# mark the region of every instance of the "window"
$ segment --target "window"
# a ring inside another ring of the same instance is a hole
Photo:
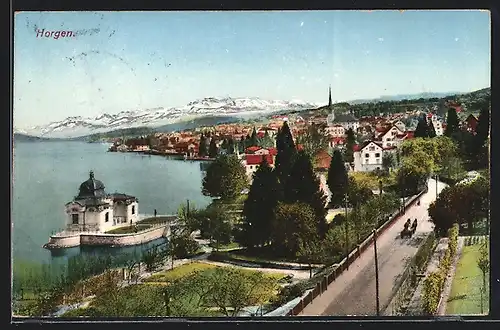
[[[133,216],[135,213],[135,205],[133,205],[132,208],[132,212],[131,212]]]
[[[374,146],[370,146],[369,149],[370,151],[374,151],[375,149],[375,147]]]
[[[72,214],[72,224],[78,224],[79,222],[79,215],[77,214]]]
[[[105,222],[108,222],[109,220],[109,212],[106,212],[105,217]]]
[[[375,156],[377,158],[381,157],[380,156],[380,153],[376,153]]]
[[[369,154],[367,152],[365,155],[366,158],[369,158]]]

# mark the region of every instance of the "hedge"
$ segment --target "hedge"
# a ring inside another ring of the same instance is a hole
[[[430,274],[424,281],[423,306],[425,312],[432,315],[436,313],[438,308],[447,275],[450,269],[453,258],[457,252],[458,240],[458,233],[459,231],[458,224],[454,224],[454,226],[448,230],[448,247],[439,265],[438,270]]]

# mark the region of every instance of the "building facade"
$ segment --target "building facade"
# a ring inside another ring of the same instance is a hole
[[[138,201],[136,197],[120,193],[106,194],[104,185],[101,181],[94,179],[94,174],[91,170],[89,179],[81,184],[78,195],[70,202],[65,205],[67,217],[67,230],[74,231],[88,231],[105,232],[113,229],[130,225],[135,223],[139,220],[138,211]]]

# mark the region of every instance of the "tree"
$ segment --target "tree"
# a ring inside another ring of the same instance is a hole
[[[233,138],[231,136],[228,141],[228,144],[227,153],[231,155],[234,154],[235,154],[235,142]]]
[[[314,210],[318,233],[321,238],[326,234],[327,226],[326,219],[325,219],[327,212],[325,208],[326,201],[326,197],[320,185],[320,181],[314,172],[310,158],[304,151],[300,151],[297,156],[290,173],[290,177],[287,181],[284,187],[284,197],[286,202],[291,203],[306,203]]]
[[[188,233],[181,233],[183,234],[173,236],[170,241],[172,251],[171,253],[175,258],[182,259],[188,258],[196,254],[200,247],[199,243]]]
[[[479,257],[477,261],[477,264],[480,269],[482,273],[483,278],[481,292],[482,290],[481,299],[481,313],[483,313],[483,300],[484,294],[486,291],[486,275],[489,271],[490,267],[488,248],[488,242],[486,239],[485,242],[481,245],[480,249],[480,253]]]
[[[297,143],[302,145],[305,152],[313,159],[319,152],[328,148],[329,143],[328,138],[325,132],[325,125],[313,124],[308,126],[307,130],[302,134],[297,137]]]
[[[276,145],[277,151],[275,169],[278,178],[281,184],[285,183],[289,176],[290,172],[294,159],[296,155],[296,149],[295,144],[288,125],[285,120],[282,127],[279,131],[276,138]]]
[[[199,146],[199,156],[202,157],[208,156],[207,139],[202,132],[200,139]]]
[[[266,157],[263,157],[263,160],[258,169],[254,174],[252,184],[249,191],[247,199],[245,200],[243,209],[244,221],[242,229],[241,241],[242,245],[250,247],[255,246],[262,246],[269,242],[271,237],[272,219],[274,215],[274,209],[281,198],[281,191],[277,177],[267,162]]]
[[[489,210],[489,184],[486,178],[481,177],[469,184],[459,184],[443,189],[435,202],[430,205],[429,210],[429,214],[437,232],[442,235],[445,235],[447,230],[455,223],[463,224],[467,224],[469,234],[472,234],[474,223],[487,217]]]
[[[432,121],[430,121],[428,127],[428,137],[432,138],[436,137],[436,133],[434,125]]]
[[[489,156],[488,147],[488,141],[490,121],[489,114],[489,108],[483,107],[479,116],[475,135],[473,138],[473,146],[475,163],[479,168],[483,168],[488,167],[488,154]]]
[[[246,141],[244,136],[242,136],[238,144],[239,152],[240,153],[244,153],[246,149]]]
[[[241,194],[241,191],[247,186],[248,182],[246,171],[238,158],[234,155],[221,155],[208,166],[202,185],[202,192],[205,196],[218,197],[224,200],[228,200],[233,199]]]
[[[215,138],[213,136],[210,142],[208,153],[210,158],[216,158],[218,154],[218,148],[216,144]]]
[[[309,241],[307,242],[301,242],[297,255],[300,261],[308,264],[310,273],[309,274],[312,279],[312,262],[321,262],[324,260],[323,249],[323,245],[319,242]]]
[[[254,127],[251,134],[250,139],[250,146],[257,146],[258,144],[258,139],[257,135],[256,128]]]
[[[352,163],[354,162],[354,150],[353,150],[355,143],[356,145],[356,140],[354,132],[351,127],[349,128],[346,133],[346,141],[345,158],[345,162]]]
[[[459,121],[458,116],[456,112],[456,109],[452,108],[449,108],[447,114],[447,119],[446,128],[445,133],[444,131],[445,136],[452,137],[454,137],[454,134],[459,132],[460,128],[459,127]]]
[[[260,140],[259,145],[260,146],[263,148],[270,148],[274,147],[275,144],[273,138],[270,136],[268,131],[266,130],[263,138]]]
[[[279,202],[275,210],[275,214],[273,218],[272,233],[272,244],[275,251],[282,255],[296,257],[302,243],[317,240],[317,234],[316,221],[314,211],[310,206],[304,203],[287,204]]]
[[[220,204],[213,204],[206,208],[201,214],[201,218],[203,222],[204,234],[209,236],[211,241],[213,240],[215,249],[217,251],[220,245],[227,244],[231,242],[231,237],[233,226],[234,219],[228,211],[226,207],[219,203]]]
[[[248,272],[240,269],[227,267],[221,267],[215,269],[211,276],[204,272],[199,276],[209,276],[209,290],[205,297],[206,305],[211,306],[216,306],[223,315],[230,317],[238,316],[245,307],[252,306],[258,306],[263,304],[270,299],[274,292],[278,287],[277,279],[267,276],[261,272]]]
[[[382,166],[386,174],[389,174],[390,170],[395,166],[395,159],[393,154],[385,152],[383,155],[382,160]]]
[[[414,137],[417,138],[428,138],[429,136],[429,127],[426,119],[425,116],[421,116],[418,121],[418,123],[414,133]]]
[[[327,184],[331,193],[331,197],[330,201],[332,205],[341,206],[347,192],[348,182],[348,177],[347,170],[345,167],[341,152],[339,150],[335,150],[333,154],[328,172]]]

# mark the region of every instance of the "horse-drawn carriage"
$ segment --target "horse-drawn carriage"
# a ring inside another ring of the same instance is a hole
[[[417,227],[417,220],[416,218],[413,222],[413,224],[410,219],[407,219],[407,220],[402,231],[401,232],[401,238],[410,237],[410,239],[415,232]]]

